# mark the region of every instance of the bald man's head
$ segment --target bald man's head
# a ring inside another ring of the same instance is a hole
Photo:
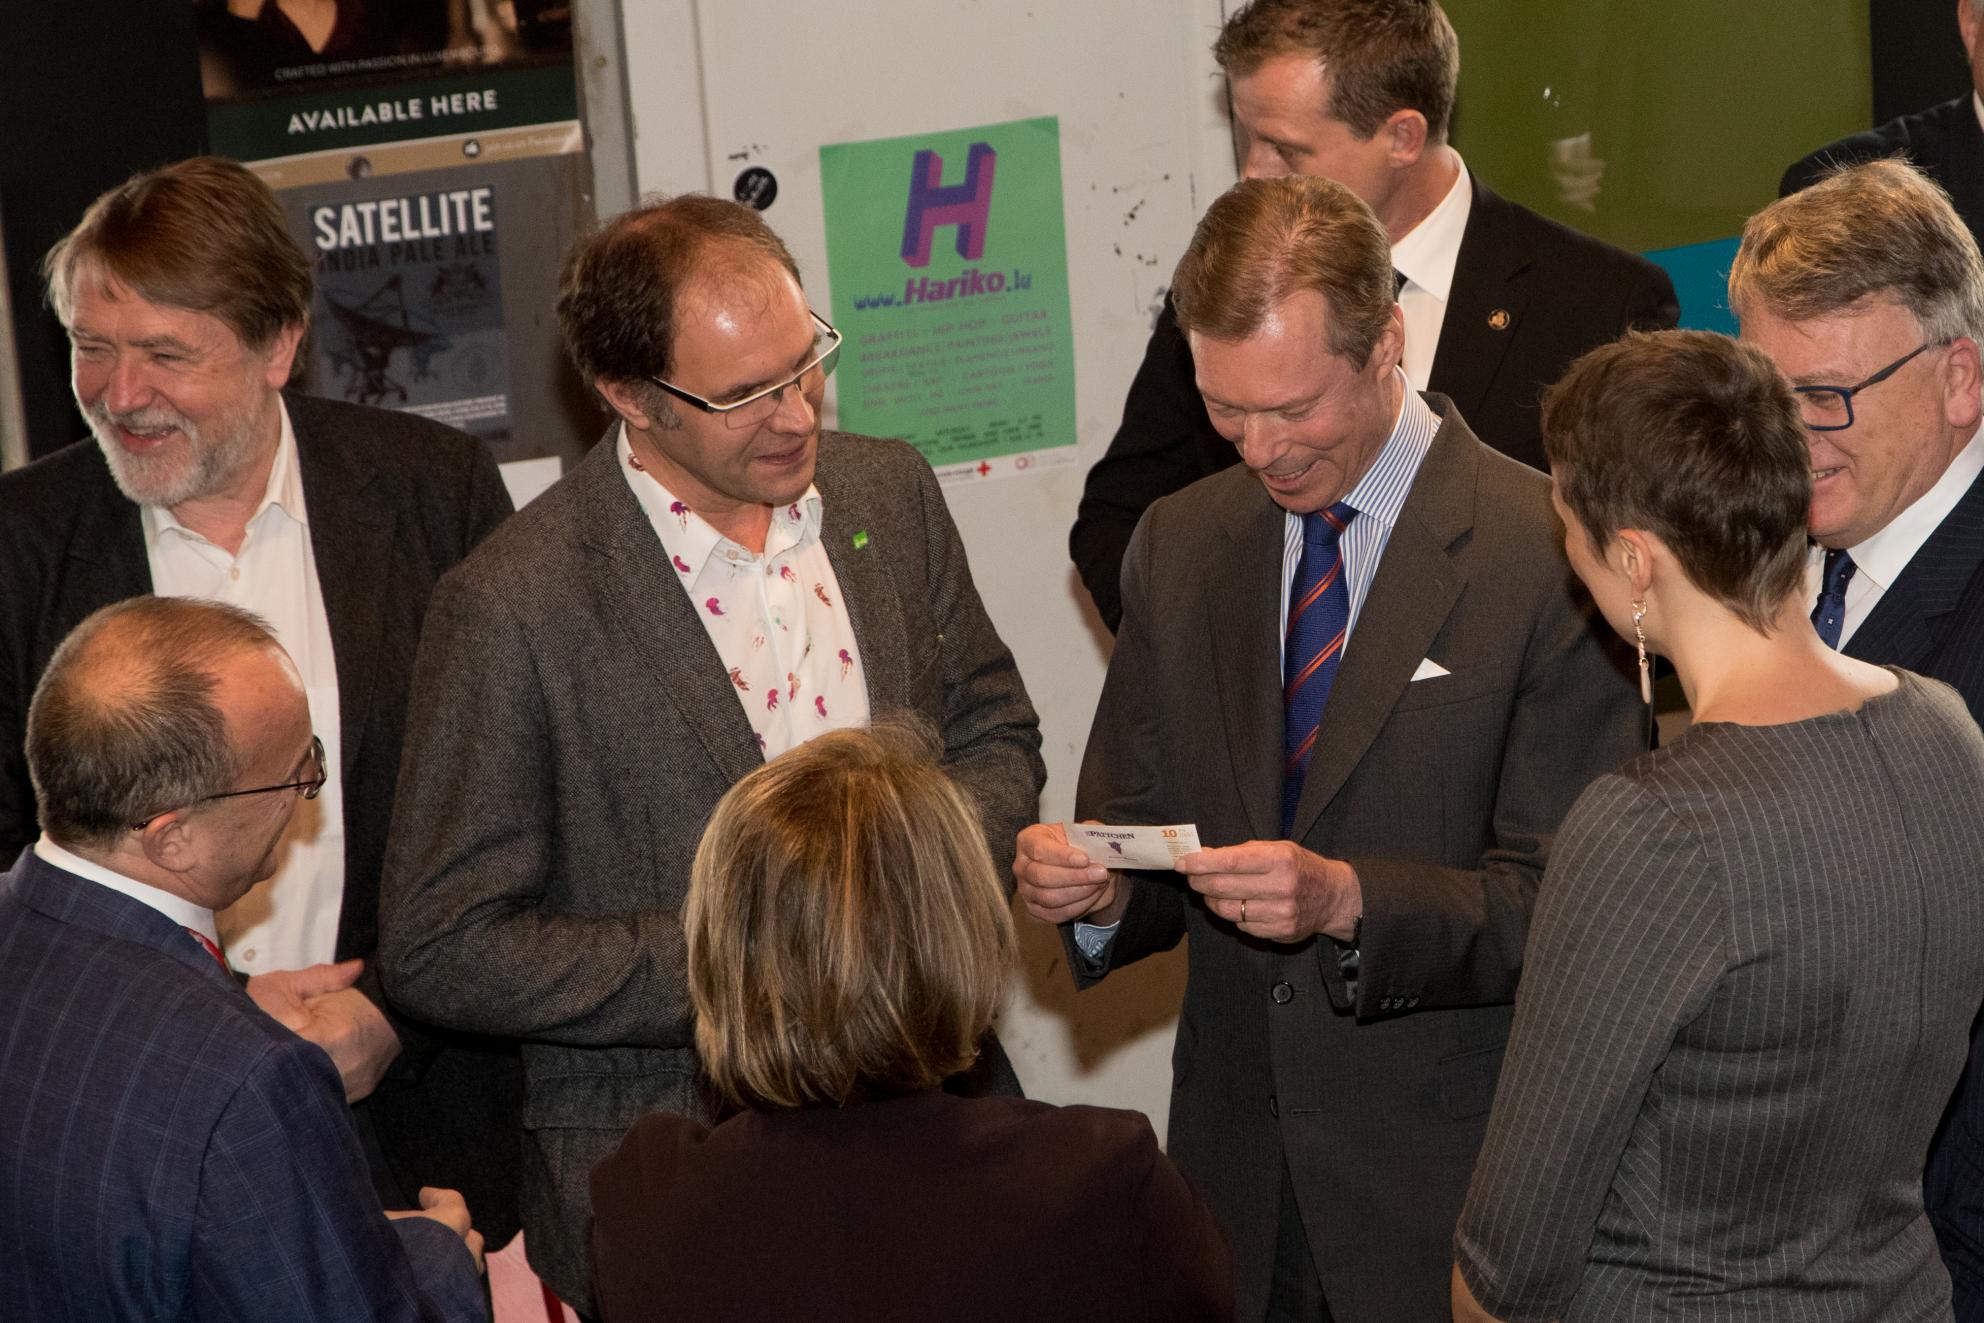
[[[187,599],[138,597],[104,608],[83,621],[57,649],[35,691],[28,717],[26,755],[43,828],[59,845],[90,852],[113,848],[134,825],[169,809],[198,802],[231,789],[240,767],[240,716],[229,714],[243,682],[259,690],[282,686],[284,672],[299,704],[305,701],[288,659],[262,620],[238,608]]]

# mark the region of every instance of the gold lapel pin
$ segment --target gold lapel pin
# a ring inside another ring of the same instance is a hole
[[[1511,317],[1507,309],[1497,308],[1490,313],[1487,319],[1488,326],[1493,330],[1500,331],[1507,329],[1511,321]]]

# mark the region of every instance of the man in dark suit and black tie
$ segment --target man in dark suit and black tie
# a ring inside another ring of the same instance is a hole
[[[1952,684],[1975,717],[1984,717],[1984,440],[1980,440],[1980,336],[1984,336],[1984,267],[1976,241],[1940,190],[1909,164],[1885,160],[1849,168],[1765,208],[1748,222],[1730,276],[1730,305],[1740,319],[1740,335],[1769,355],[1798,391],[1808,427],[1814,483],[1810,516],[1812,617],[1822,637],[1852,657],[1906,668]],[[1957,1319],[1966,1323],[1984,1320],[1984,1040],[1974,1040],[1969,1067],[1928,1156],[1925,1201],[1953,1280]]]
[[[297,668],[258,619],[231,606],[151,596],[128,599],[89,616],[57,650],[34,694],[24,744],[44,831],[0,879],[0,1122],[10,1153],[0,1168],[0,1317],[48,1323],[101,1323],[231,1318],[356,1323],[486,1320],[479,1277],[480,1239],[458,1192],[419,1190],[422,1211],[389,1222],[373,1192],[338,1074],[324,1052],[280,1027],[246,997],[220,956],[216,917],[273,874],[290,819],[325,788],[328,770]]]
[[[1780,183],[1781,197],[1807,187],[1835,167],[1898,156],[1908,159],[1948,193],[1957,213],[1974,236],[1984,233],[1984,139],[1984,55],[1984,0],[1955,0],[1959,34],[1972,71],[1973,90],[1951,100],[1893,120],[1823,147],[1788,167]]]
[[[197,157],[135,177],[101,197],[46,261],[50,298],[72,339],[73,389],[94,436],[0,479],[0,854],[10,858],[34,839],[37,820],[20,741],[29,695],[56,645],[84,617],[105,604],[145,593],[221,600],[264,615],[302,673],[332,777],[321,797],[294,816],[276,877],[218,920],[221,947],[265,1010],[330,1052],[342,1074],[382,1197],[405,1208],[424,1184],[465,1189],[495,1246],[513,1235],[521,1074],[514,1052],[462,1039],[444,1040],[386,1012],[368,961],[376,944],[379,877],[398,771],[408,678],[433,583],[511,510],[492,457],[480,442],[425,418],[309,397],[285,390],[312,312],[312,271],[270,189],[236,162]]]
[[[1671,328],[1679,313],[1670,277],[1648,261],[1563,227],[1497,195],[1469,172],[1447,140],[1459,69],[1458,43],[1448,19],[1433,0],[1256,0],[1228,19],[1214,52],[1229,81],[1243,178],[1314,175],[1344,184],[1372,208],[1390,236],[1405,330],[1403,366],[1413,386],[1447,395],[1489,445],[1540,470],[1547,468],[1540,440],[1538,396],[1579,354],[1632,328]],[[1120,616],[1118,573],[1132,532],[1150,502],[1234,463],[1235,451],[1208,419],[1194,386],[1191,354],[1167,300],[1125,404],[1123,420],[1103,459],[1090,471],[1070,541],[1073,558],[1103,620],[1113,631]]]
[[[1015,873],[1030,912],[1062,926],[1071,966],[1082,985],[1189,936],[1190,966],[1174,1061],[1168,1149],[1223,1225],[1236,1273],[1237,1318],[1419,1323],[1445,1314],[1451,1239],[1499,1070],[1532,902],[1556,825],[1584,784],[1643,747],[1632,685],[1601,644],[1563,558],[1545,478],[1478,442],[1451,399],[1410,389],[1384,229],[1350,190],[1318,178],[1244,181],[1210,208],[1179,267],[1173,290],[1207,412],[1242,458],[1238,466],[1152,505],[1125,559],[1123,622],[1087,746],[1076,815],[1113,824],[1196,824],[1202,846],[1169,872],[1111,872],[1089,862],[1054,824],[1022,831]]]

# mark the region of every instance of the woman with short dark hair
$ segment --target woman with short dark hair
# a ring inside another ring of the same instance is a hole
[[[1946,685],[1844,657],[1820,640],[1807,615],[1805,523],[1811,488],[1806,433],[1791,391],[1762,352],[1713,334],[1640,334],[1588,354],[1545,399],[1544,430],[1571,563],[1616,631],[1672,661],[1695,717],[1688,732],[1589,786],[1564,821],[1538,897],[1507,1058],[1456,1242],[1456,1320],[1930,1320],[1951,1318],[1950,1285],[1922,1204],[1922,1157],[1963,1064],[1983,985],[1984,737]]]
[[[712,1088],[734,1114],[710,1130],[681,1116],[650,1114],[593,1173],[595,1281],[606,1323],[643,1319],[1009,1319],[1075,1315],[1088,1319],[1193,1320],[1231,1317],[1227,1259],[1209,1216],[1159,1149],[1146,1119],[1132,1112],[945,1094],[939,1084],[972,1062],[1015,956],[1011,916],[972,804],[934,761],[929,740],[903,727],[832,731],[784,754],[737,783],[718,805],[697,852],[684,919],[698,1053]]]

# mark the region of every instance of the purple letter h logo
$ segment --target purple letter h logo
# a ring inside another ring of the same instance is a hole
[[[970,146],[964,182],[944,187],[942,158],[932,150],[919,150],[914,157],[901,253],[907,264],[918,269],[929,264],[934,231],[945,224],[957,226],[956,247],[959,255],[970,261],[982,257],[997,154],[989,143],[979,142]]]

